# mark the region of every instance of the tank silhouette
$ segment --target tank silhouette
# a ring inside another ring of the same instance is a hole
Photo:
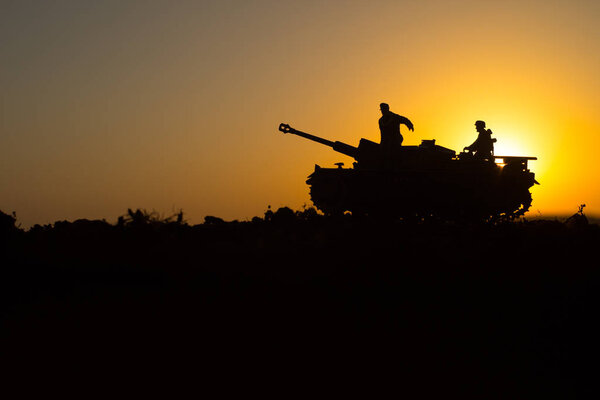
[[[306,181],[310,188],[310,197],[316,208],[328,215],[341,214],[348,211],[355,215],[376,215],[407,218],[471,219],[486,220],[505,218],[510,219],[523,215],[531,207],[532,198],[529,189],[537,182],[533,173],[529,171],[527,163],[537,157],[512,156],[493,156],[486,158],[477,157],[467,150],[458,154],[453,150],[437,145],[434,140],[423,140],[419,146],[400,146],[390,153],[389,149],[384,152],[381,145],[363,138],[356,147],[337,141],[331,141],[295,129],[281,122],[278,129],[285,134],[290,133],[330,147],[338,152],[354,158],[353,168],[343,168],[343,163],[336,163],[337,168],[323,168],[317,165]]]

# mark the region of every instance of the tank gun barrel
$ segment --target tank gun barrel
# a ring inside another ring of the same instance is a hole
[[[281,123],[279,126],[279,130],[285,134],[290,133],[325,145],[340,153],[347,155],[356,159],[358,154],[358,148],[339,141],[332,141],[294,129],[287,124]]]

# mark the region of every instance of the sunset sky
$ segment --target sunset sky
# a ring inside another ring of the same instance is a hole
[[[528,215],[549,217],[574,213],[582,202],[588,215],[600,214],[600,1],[507,1],[284,1],[0,1],[0,211],[15,212],[23,227],[81,218],[115,220],[129,208],[143,208],[169,215],[182,208],[189,223],[201,223],[206,215],[243,220],[262,215],[267,208],[311,206],[306,179],[317,163],[324,167],[343,160],[350,167],[352,159],[320,145],[276,131],[280,121],[315,135],[356,145],[362,137],[379,142],[379,102],[389,102],[391,110],[413,120],[415,132],[401,128],[407,145],[416,145],[426,138],[458,151],[475,140],[474,120],[485,120],[497,139],[496,154],[539,157],[529,165],[541,185],[532,188],[533,204]]]

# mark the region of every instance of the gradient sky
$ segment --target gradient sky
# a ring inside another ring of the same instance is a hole
[[[317,163],[325,167],[342,160],[351,166],[352,159],[317,144],[277,132],[279,122],[331,139],[357,145],[361,136],[378,142],[379,102],[388,102],[392,110],[413,120],[415,131],[402,130],[407,146],[434,137],[438,144],[458,151],[475,140],[474,120],[485,120],[497,139],[496,154],[538,156],[529,166],[541,184],[532,188],[533,202],[529,215],[550,216],[575,213],[579,204],[587,203],[586,214],[600,214],[600,135],[600,1],[329,1],[0,1],[0,211],[15,212],[23,226],[82,218],[115,220],[129,208],[144,208],[168,215],[183,208],[189,223],[201,223],[205,215],[244,220],[263,214],[267,207],[311,205],[305,180]]]

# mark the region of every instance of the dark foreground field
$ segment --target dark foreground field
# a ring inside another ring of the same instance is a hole
[[[15,228],[11,217],[3,214],[1,284],[2,358],[16,374],[57,373],[68,386],[77,381],[99,379],[98,389],[117,381],[136,382],[139,390],[151,390],[169,377],[177,377],[180,383],[171,385],[172,392],[185,382],[200,393],[217,388],[223,395],[232,390],[286,398],[293,394],[336,398],[349,393],[370,398],[392,397],[425,398],[460,395],[477,398],[593,398],[598,380],[600,281],[597,252],[600,244],[600,226],[582,221],[522,221],[495,225],[361,220],[348,217],[333,219],[317,215],[310,209],[300,213],[281,208],[275,214],[245,222],[224,222],[215,217],[192,227],[176,217],[165,222],[141,212],[131,212],[115,224],[83,220],[34,227],[26,231]]]

